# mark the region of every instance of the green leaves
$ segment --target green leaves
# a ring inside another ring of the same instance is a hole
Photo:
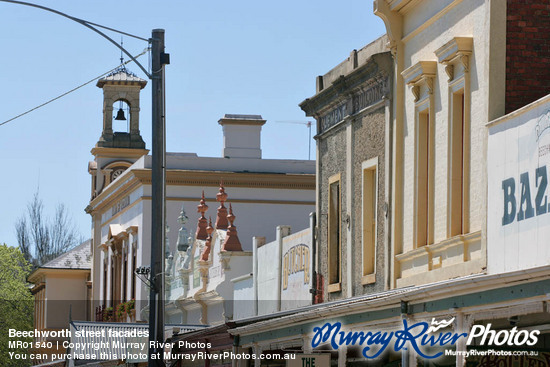
[[[34,300],[27,283],[26,278],[30,271],[30,266],[19,249],[2,244],[0,247],[0,365],[17,367],[22,366],[28,366],[32,363],[29,359],[23,360],[10,360],[8,352],[26,353],[29,351],[13,348],[9,349],[9,329],[23,330],[33,330],[33,324]],[[31,338],[23,341],[33,341]]]

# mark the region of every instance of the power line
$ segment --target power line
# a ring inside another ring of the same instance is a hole
[[[95,81],[112,72],[116,70],[122,66],[128,64],[134,60],[128,60],[120,65],[92,79],[64,93],[43,103],[12,118],[1,123],[0,122],[0,126],[4,125],[33,111],[38,109],[75,91]],[[143,52],[133,57],[136,59],[147,53],[149,49],[147,47]]]

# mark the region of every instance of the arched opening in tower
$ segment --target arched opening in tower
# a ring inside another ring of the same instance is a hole
[[[113,105],[113,131],[117,132],[130,133],[130,122],[131,118],[130,111],[130,105],[124,100],[120,99],[115,101]]]

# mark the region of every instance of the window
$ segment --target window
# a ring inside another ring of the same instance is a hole
[[[362,226],[363,230],[362,237],[362,284],[366,284],[375,282],[375,272],[376,256],[375,251],[376,247],[377,195],[377,170],[378,158],[374,158],[362,163],[363,191],[362,200]]]
[[[447,236],[452,237],[469,232],[469,195],[470,127],[469,115],[470,111],[470,57],[473,51],[473,37],[454,37],[434,52],[439,62],[443,65],[448,76],[449,92],[448,156],[448,183],[447,228]]]
[[[413,215],[414,219],[414,229],[413,242],[415,247],[425,246],[433,243],[434,193],[434,115],[434,80],[437,74],[437,61],[420,61],[401,72],[406,84],[412,86],[411,91],[414,96],[415,108],[415,170],[414,193],[415,199]]]
[[[432,132],[433,128],[429,108],[426,108],[418,112],[417,117],[416,158],[416,211],[415,215],[416,225],[416,247],[424,246],[433,243],[432,225],[433,191],[432,170],[433,172],[433,136]]]
[[[464,202],[465,197],[464,186],[465,154],[465,143],[464,139],[465,133],[464,104],[464,89],[451,94],[451,106],[450,133],[450,165],[449,169],[450,183],[449,191],[450,195],[449,224],[449,235],[454,236],[465,233]]]
[[[341,286],[340,282],[341,276],[341,244],[341,193],[340,182],[341,176],[338,174],[329,178],[329,192],[328,215],[328,267],[329,283],[328,292],[336,292],[341,290]]]

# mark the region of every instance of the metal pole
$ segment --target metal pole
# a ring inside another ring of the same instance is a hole
[[[153,29],[152,34],[152,198],[151,257],[151,268],[152,286],[150,291],[149,310],[149,358],[148,367],[165,366],[162,361],[163,349],[159,344],[164,342],[164,272],[165,220],[165,126],[164,103],[164,29]],[[161,359],[152,359],[151,354],[155,354]]]

